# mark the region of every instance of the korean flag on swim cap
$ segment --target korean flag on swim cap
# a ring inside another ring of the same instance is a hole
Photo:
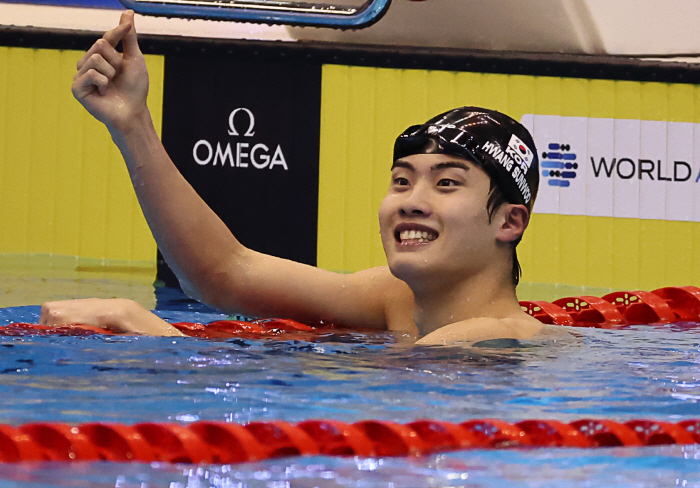
[[[457,155],[472,161],[484,169],[495,182],[509,202],[526,205],[531,212],[537,192],[539,181],[539,164],[535,144],[530,134],[524,126],[508,116],[496,111],[475,107],[462,107],[439,115],[422,125],[412,126],[397,138],[394,148],[394,161],[413,154],[426,153],[440,153]]]
[[[513,155],[513,157],[520,166],[523,172],[527,172],[531,165],[533,160],[533,153],[517,135],[513,134],[508,145],[508,153]]]

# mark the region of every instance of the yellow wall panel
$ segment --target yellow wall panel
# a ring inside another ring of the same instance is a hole
[[[641,104],[640,111],[641,119],[648,120],[668,120],[668,85],[660,83],[640,83],[640,100]]]
[[[86,113],[83,128],[83,139],[82,152],[78,170],[81,176],[80,208],[79,245],[78,256],[98,257],[101,253],[105,246],[106,234],[106,195],[108,183],[106,171],[108,166],[110,146],[104,134],[105,128],[97,124],[91,124]],[[94,164],[99,161],[103,164]],[[91,221],[90,225],[84,224]]]
[[[527,231],[527,238],[533,250],[533,258],[527,267],[522,262],[523,274],[523,280],[547,283],[559,283],[559,260],[560,252],[559,229],[561,224],[559,215],[545,214],[533,215],[532,222]]]
[[[700,87],[623,81],[572,79],[511,75],[325,66],[323,72],[320,176],[318,262],[320,267],[347,272],[385,263],[378,236],[377,210],[388,184],[393,142],[397,135],[409,125],[423,123],[428,117],[457,106],[476,105],[500,110],[517,119],[528,113],[600,118],[621,118],[700,122]],[[700,283],[700,223],[546,214],[535,214],[519,248],[524,282],[548,283],[609,289],[635,288],[650,289],[657,287]],[[371,198],[352,203],[350,193],[359,191],[361,185],[342,180],[352,174],[364,174],[372,191]],[[358,141],[364,141],[373,148],[358,147]],[[354,253],[362,258],[348,258]]]
[[[368,223],[366,217],[372,211],[371,190],[372,185],[370,168],[365,162],[371,163],[373,159],[374,148],[371,137],[375,127],[374,112],[374,70],[368,69],[350,71],[348,90],[350,99],[364,98],[365,104],[351,105],[348,112],[348,122],[351,127],[365,126],[363,131],[352,131],[348,133],[348,145],[353,151],[353,158],[346,163],[346,183],[347,197],[345,201],[344,215],[345,235],[352,238],[348,243],[351,247],[345,258],[344,266],[353,269],[362,269],[370,266],[370,246],[353,246],[352,242],[369,242],[374,227],[372,223]],[[363,163],[354,165],[355,159]]]
[[[559,240],[559,246],[558,260],[556,264],[559,268],[555,283],[565,283],[580,286],[587,286],[588,280],[588,268],[586,259],[584,259],[586,252],[586,246],[588,239],[588,218],[584,216],[559,216],[558,223],[560,229]]]
[[[509,99],[508,92],[508,76],[500,74],[482,74],[481,95],[480,100],[467,105],[472,105],[481,106],[508,113],[508,103]]]
[[[611,80],[588,80],[589,104],[589,108],[588,117],[607,118],[615,117],[615,96],[616,82]]]
[[[79,256],[80,228],[80,216],[81,202],[79,197],[83,185],[81,180],[80,165],[84,137],[83,133],[84,115],[70,94],[66,92],[66,83],[59,83],[57,89],[60,93],[59,104],[60,123],[56,125],[57,141],[57,158],[53,170],[55,175],[54,212],[54,224],[51,230],[52,238],[49,251],[43,251],[61,255]],[[79,58],[79,53],[63,52],[58,55],[60,60],[60,69],[59,80],[71,80],[75,72],[75,64]]]
[[[693,108],[693,118],[692,122],[700,123],[700,86],[694,86],[694,88],[692,100],[688,100],[687,103],[692,104]]]
[[[640,225],[637,219],[615,218],[613,222],[613,278],[612,287],[616,289],[623,288],[638,288],[639,278]],[[615,119],[640,119],[642,115],[641,83],[627,81],[618,81],[615,87]],[[615,180],[614,185],[620,184],[620,180]]]
[[[639,235],[637,239],[639,243],[638,282],[635,288],[646,289],[653,288],[656,282],[665,282],[666,272],[666,259],[664,259],[665,239],[650,239],[646,236],[657,234],[662,236],[666,234],[666,222],[661,220],[640,220]],[[645,120],[668,120],[669,116],[668,108],[669,100],[668,85],[660,83],[640,83],[641,118]]]
[[[349,102],[347,94],[348,79],[347,74],[349,67],[329,65],[324,67],[323,76],[324,84],[332,86],[333,90],[321,90],[321,131],[320,160],[327,162],[319,166],[319,201],[323,202],[318,211],[318,241],[325,243],[318,246],[317,259],[319,266],[339,271],[344,270],[343,257],[345,253],[345,245],[344,226],[339,223],[344,216],[346,191],[345,170],[348,148],[346,136],[347,130],[347,107]]]
[[[618,289],[627,287],[638,288],[639,278],[640,252],[640,221],[636,219],[616,218],[613,221],[613,237],[612,250],[613,260],[612,264],[613,270],[613,277],[612,288]]]
[[[459,106],[467,106],[474,105],[479,106],[483,105],[481,101],[482,97],[482,90],[483,76],[477,73],[451,73],[454,77],[455,92],[454,95],[454,104],[452,108]]]
[[[561,99],[560,108],[562,116],[578,116],[576,117],[587,116],[592,117],[590,104],[591,82],[590,80],[571,78],[562,78],[560,81],[561,90],[560,95]]]
[[[528,76],[511,75],[513,76],[507,76],[507,93],[508,105],[505,112],[512,117],[519,119],[523,114],[530,113],[534,113],[536,107],[539,103],[538,96],[539,88],[535,78]]]
[[[399,97],[393,97],[395,106],[399,111],[402,120],[408,121],[425,119],[428,109],[428,72],[423,70],[402,70],[400,88],[397,92]],[[375,71],[377,69],[371,68],[364,68]]]
[[[668,97],[667,120],[674,122],[695,122],[694,114],[695,96],[696,88],[692,85],[670,84],[667,88]]]
[[[690,269],[692,281],[689,283],[697,285],[698,278],[700,275],[700,226],[696,225],[692,227],[692,235],[693,233],[692,242],[693,255],[690,264]],[[683,263],[680,265],[684,265],[687,263]]]
[[[536,105],[536,87],[535,78],[528,76],[513,75],[507,77],[507,89],[508,107],[506,113],[515,118],[519,117],[526,113],[534,113]],[[538,254],[535,250],[539,243],[532,237],[537,233],[531,229],[537,228],[537,218],[530,222],[529,230],[525,234],[517,250],[518,257],[523,273],[522,279],[526,281],[530,280],[530,272],[536,265],[540,258]],[[477,74],[469,74],[473,76],[480,76]]]
[[[56,177],[58,136],[56,126],[60,111],[60,87],[54,83],[33,83],[31,95],[25,100],[33,100],[32,109],[41,108],[31,116],[31,127],[28,133],[33,140],[27,149],[30,161],[42,161],[41,165],[34,164],[28,165],[31,188],[24,198],[28,205],[27,235],[26,252],[33,253],[41,253],[48,242],[53,242],[53,233],[47,235],[47,230],[52,229],[56,211],[54,204],[56,193],[55,181]],[[33,69],[31,79],[40,80],[48,73],[60,73],[60,58],[51,51],[43,50],[35,52],[35,62],[31,63]]]
[[[581,286],[595,286],[605,288],[613,288],[613,271],[614,253],[613,246],[614,224],[615,219],[610,217],[583,217],[586,222],[587,233],[586,238],[586,252],[579,256],[572,257],[585,261],[586,269],[586,277],[585,282],[579,283],[571,283]],[[564,221],[569,220],[565,216]]]
[[[387,192],[390,181],[390,170],[393,153],[393,144],[385,141],[392,141],[394,137],[408,127],[404,124],[400,113],[396,110],[395,93],[395,88],[400,81],[401,72],[394,70],[373,70],[376,84],[373,115],[375,122],[371,137],[371,141],[374,148],[372,167],[370,172],[372,184],[366,225],[371,229],[368,236],[369,258],[368,266],[382,265],[386,263],[385,257],[381,241],[379,237],[379,225],[377,215],[378,208],[376,203],[381,201]]]
[[[560,250],[561,246],[561,235],[563,231],[560,216],[550,214],[537,221],[537,225],[532,229],[532,234],[528,236],[531,240],[534,249],[538,251],[534,255],[530,270],[537,270],[538,281],[548,283],[562,283],[561,277],[562,269],[560,261],[562,254]],[[555,115],[560,114],[562,105],[561,90],[561,79],[552,77],[537,79],[535,86],[535,105],[533,113]],[[522,114],[513,115],[518,121]],[[551,249],[551,253],[541,251]]]
[[[607,288],[613,288],[613,243],[615,223],[615,219],[604,217],[592,218],[586,217],[586,253],[579,257],[586,262],[586,281],[578,285],[597,286]],[[588,112],[577,115],[600,118],[615,118],[615,104],[616,82],[611,80],[588,80]]]
[[[8,252],[20,252],[27,247],[28,228],[28,213],[29,199],[25,196],[31,194],[29,182],[29,160],[31,156],[32,138],[32,111],[35,107],[32,98],[32,89],[36,79],[28,74],[33,73],[32,64],[32,52],[28,50],[11,49],[8,54],[7,84],[4,94],[4,116],[7,120],[5,126],[6,133],[3,148],[2,180],[2,190],[0,194],[0,209],[3,214],[3,224],[12,222],[16,224],[0,234],[0,248],[8,249]]]
[[[560,216],[559,222],[560,230],[559,246],[563,251],[559,253],[558,264],[560,271],[557,283],[567,283],[579,286],[587,286],[588,281],[588,270],[587,261],[583,258],[586,254],[586,244],[588,240],[588,218],[583,216]],[[578,117],[590,114],[589,101],[589,80],[577,79],[560,79],[560,103],[559,108],[561,115]]]
[[[648,236],[654,235],[658,235],[662,236],[666,234],[666,226],[667,222],[660,220],[638,220],[639,224],[639,236],[637,240],[639,248],[639,261],[637,266],[638,272],[638,282],[635,288],[642,289],[653,289],[656,282],[666,282],[666,259],[664,259],[664,250],[667,243],[665,239],[649,239]],[[636,221],[633,219],[626,219],[632,221]]]
[[[0,253],[29,253],[52,254],[91,258],[155,262],[155,243],[142,216],[121,157],[104,126],[95,120],[73,99],[70,89],[76,64],[83,52],[0,47],[0,227]],[[151,87],[148,103],[159,132],[162,115],[163,57],[147,56]]]
[[[617,81],[615,84],[615,91],[614,106],[615,108],[614,117],[618,119],[640,119],[642,114],[641,95],[641,83],[629,81]]]
[[[5,48],[0,48],[0,96],[3,100],[7,96],[7,92],[9,68],[9,50]],[[7,116],[6,118],[7,108],[4,102],[0,107],[0,157],[4,158],[4,149],[6,145]],[[0,185],[2,185],[2,168],[0,165]]]
[[[699,274],[693,270],[693,228],[685,222],[673,222],[666,222],[663,231],[662,254],[656,257],[664,260],[665,274],[664,279],[665,283],[697,283]],[[665,253],[666,249],[673,250],[673,252]]]
[[[673,252],[665,252],[659,258],[664,260],[665,282],[688,283],[695,283],[699,274],[693,271],[693,230],[690,223],[682,222],[665,222],[663,233],[663,249],[673,250]],[[668,97],[667,120],[675,122],[696,122],[695,116],[696,96],[698,88],[691,85],[671,84],[667,88]]]
[[[428,94],[426,108],[426,117],[445,112],[455,107],[455,77],[454,73],[442,71],[429,71],[427,82],[428,86],[427,90]]]

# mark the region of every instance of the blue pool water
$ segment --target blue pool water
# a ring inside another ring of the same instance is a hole
[[[638,326],[622,330],[571,329],[577,336],[555,342],[529,342],[512,349],[415,347],[407,339],[386,333],[333,335],[305,341],[131,337],[0,337],[0,412],[3,423],[16,424],[37,421],[77,422],[100,421],[131,423],[146,421],[187,423],[198,420],[242,422],[275,419],[298,421],[313,418],[332,418],[349,422],[373,418],[409,422],[423,417],[458,422],[474,418],[498,418],[510,421],[537,418],[572,420],[587,417],[620,419],[648,418],[675,421],[700,417],[700,324],[679,324],[660,327]],[[661,447],[601,449],[473,450],[409,459],[375,459],[319,457],[278,459],[236,466],[182,466],[96,463],[19,465],[0,465],[0,487],[287,487],[590,486],[700,486],[700,448],[693,446],[665,446]],[[18,307],[0,310],[0,325],[18,321],[37,322],[39,307]],[[159,311],[168,321],[206,321],[223,318],[218,314],[197,312],[184,305],[185,312]]]

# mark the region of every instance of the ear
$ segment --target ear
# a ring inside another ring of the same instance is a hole
[[[498,226],[496,230],[496,240],[503,242],[511,242],[516,240],[523,234],[529,223],[530,215],[527,209],[524,205],[508,204],[504,204],[498,209],[496,219],[493,219]]]

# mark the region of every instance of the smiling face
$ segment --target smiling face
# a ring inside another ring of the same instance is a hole
[[[445,283],[471,276],[504,255],[498,244],[498,226],[495,218],[490,224],[487,209],[487,203],[490,191],[490,178],[480,167],[462,158],[445,154],[415,154],[397,160],[392,169],[392,180],[389,190],[380,207],[379,216],[382,241],[392,274],[410,284],[433,279]]]

